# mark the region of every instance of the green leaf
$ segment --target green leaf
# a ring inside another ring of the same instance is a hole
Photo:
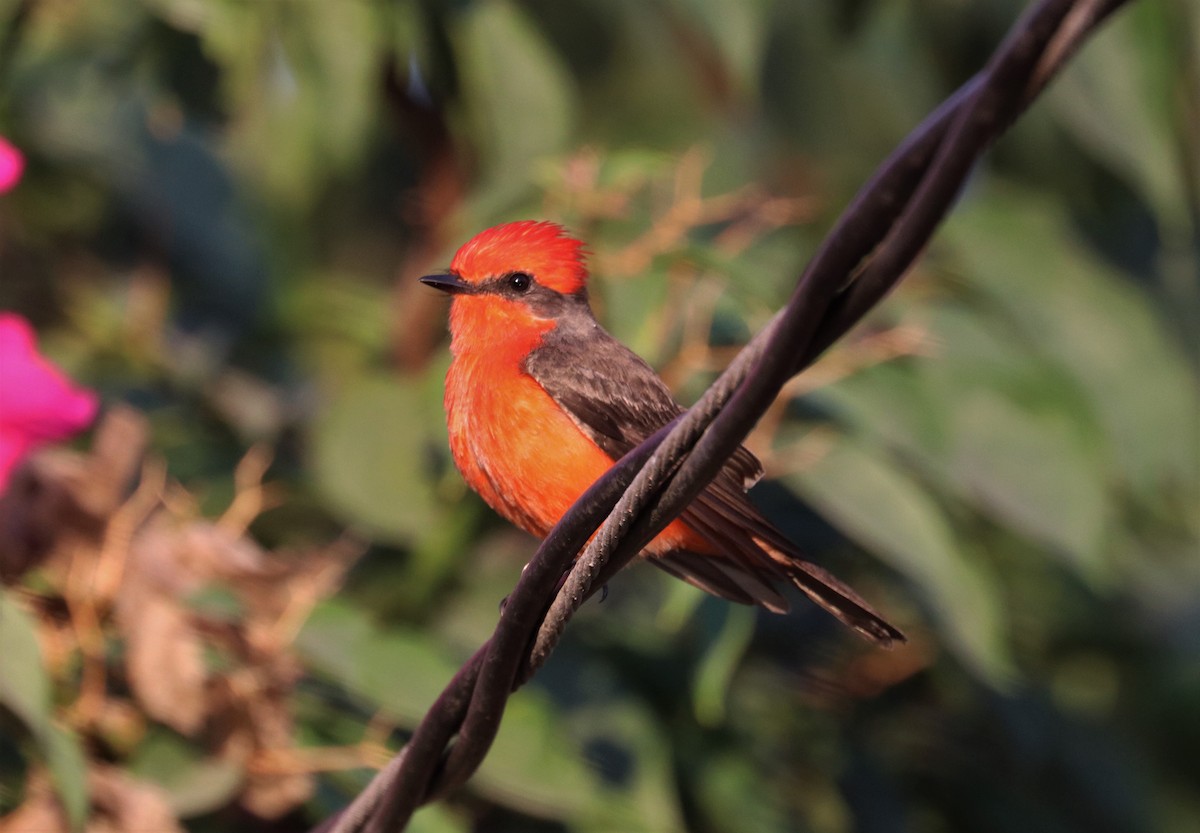
[[[715,641],[711,644],[697,667],[693,691],[693,706],[698,723],[705,726],[718,726],[725,718],[731,680],[754,635],[756,613],[754,608],[725,604],[725,620]]]
[[[88,814],[89,798],[87,783],[87,761],[82,745],[74,733],[50,724],[40,735],[38,739],[57,794],[67,815],[72,830],[82,830]]]
[[[1046,98],[1075,138],[1139,191],[1168,228],[1186,235],[1189,224],[1185,176],[1180,151],[1184,146],[1172,127],[1175,105],[1171,95],[1184,95],[1185,84],[1177,81],[1186,64],[1183,43],[1165,35],[1173,21],[1186,24],[1187,15],[1182,8],[1171,13],[1155,4],[1141,4],[1100,29],[1047,92]]]
[[[81,829],[87,814],[88,798],[86,779],[86,760],[78,739],[72,733],[57,726],[53,720],[50,685],[37,640],[34,622],[17,603],[7,590],[0,590],[0,703],[23,722],[37,744],[73,830]]]
[[[496,801],[531,815],[569,818],[583,816],[590,809],[597,786],[593,775],[583,763],[576,744],[557,717],[555,707],[546,695],[528,687],[518,692],[509,700],[498,735],[491,749],[471,782],[472,787]]]
[[[510,700],[496,742],[469,786],[500,804],[531,814],[561,819],[620,818],[622,823],[606,829],[658,831],[679,829],[677,824],[634,824],[632,819],[673,819],[668,762],[661,755],[663,739],[656,737],[652,721],[638,720],[630,727],[630,716],[613,707],[613,715],[601,721],[585,720],[589,732],[602,725],[606,736],[614,735],[634,749],[639,775],[628,789],[609,790],[584,761],[574,728],[580,713],[572,711],[569,724],[547,696],[533,688],[519,691]],[[364,614],[335,599],[318,606],[297,639],[296,648],[311,672],[336,682],[406,725],[414,725],[425,713],[457,670],[443,648],[417,632],[376,627]]]
[[[462,813],[456,813],[440,803],[434,803],[425,806],[416,812],[406,829],[407,833],[467,833],[472,829],[468,819]]]
[[[312,439],[312,465],[317,487],[336,511],[380,537],[399,542],[410,541],[437,525],[438,507],[425,463],[428,458],[433,424],[441,424],[441,415],[433,415],[419,383],[381,375],[366,375],[347,384],[317,422]]]
[[[664,596],[654,620],[655,628],[667,634],[677,635],[692,617],[703,602],[711,596],[691,585],[663,574],[661,582],[664,586]]]
[[[919,466],[924,479],[1030,540],[1047,545],[1089,580],[1102,583],[1110,577],[1106,559],[1105,520],[1115,508],[1101,454],[1102,431],[1087,399],[1067,375],[1016,338],[1011,324],[957,302],[940,302],[930,318],[930,341],[943,347],[936,356],[905,363],[888,363],[851,377],[817,393],[834,404],[857,431],[883,443]]]
[[[676,0],[671,5],[679,6],[679,14],[693,19],[702,24],[706,34],[720,54],[722,68],[731,74],[741,93],[748,96],[754,95],[759,81],[766,25],[764,5],[736,0]]]
[[[180,818],[189,818],[219,809],[227,804],[240,790],[244,776],[242,768],[228,761],[203,756],[200,750],[173,733],[161,728],[153,728],[139,746],[128,766],[131,772],[138,777],[157,784],[166,790],[171,808]]]
[[[690,763],[697,771],[695,776],[697,797],[704,816],[713,820],[713,829],[726,830],[779,831],[797,828],[789,824],[785,810],[778,798],[780,792],[773,788],[772,779],[754,765],[753,757],[726,751],[721,754],[710,755]]]
[[[922,486],[884,458],[841,437],[817,463],[787,477],[785,482],[836,526],[912,581],[932,610],[935,623],[950,648],[964,664],[996,685],[1010,680],[1013,670],[1004,636],[1004,617],[1001,605],[981,567],[965,560],[951,529],[936,503],[924,493]]]
[[[504,0],[469,5],[451,31],[457,57],[465,112],[484,168],[485,189],[491,203],[503,203],[530,184],[530,171],[540,158],[564,150],[574,121],[574,94],[568,70],[527,15],[518,6]],[[473,207],[487,214],[478,204]]]
[[[36,736],[40,737],[49,729],[51,722],[50,680],[47,676],[37,640],[34,622],[17,603],[8,590],[0,589],[0,704],[9,709]]]
[[[833,405],[840,421],[853,427],[856,434],[886,445],[908,456],[935,459],[944,458],[948,452],[946,403],[938,401],[938,391],[932,388],[927,379],[907,362],[894,361],[871,367],[814,392],[812,400]]]
[[[1200,393],[1178,345],[1173,343],[1163,322],[1121,275],[1077,244],[1062,213],[1050,203],[1026,193],[999,190],[964,207],[947,225],[942,237],[952,245],[965,278],[1014,323],[1014,338],[1059,368],[1078,386],[1106,437],[1105,454],[1117,465],[1119,473],[1143,498],[1158,504],[1165,488],[1193,495],[1200,494],[1200,434],[1195,429],[1195,416],[1200,410]]]
[[[670,754],[672,740],[664,729],[660,716],[642,699],[611,691],[604,691],[604,679],[602,675],[598,681],[604,696],[593,695],[593,703],[573,709],[566,717],[573,736],[591,765],[600,777],[592,803],[585,814],[572,820],[573,824],[588,833],[619,831],[623,833],[670,833],[684,830],[677,790],[676,773]],[[606,766],[604,749],[610,758]]]
[[[987,389],[965,392],[953,414],[955,447],[951,468],[961,490],[992,516],[1033,539],[1050,545],[1055,551],[1066,555],[1079,572],[1092,581],[1105,582],[1111,578],[1102,548],[1107,504],[1103,471],[1084,446],[1080,430],[1066,415],[1030,412]]]
[[[608,328],[616,338],[653,363],[661,358],[654,353],[662,348],[663,336],[664,307],[668,296],[668,279],[664,270],[652,267],[647,272],[632,279],[608,281],[603,284],[602,305],[598,311]]]
[[[209,58],[220,67],[224,102],[237,129],[229,132],[231,148],[245,178],[257,180],[278,206],[294,210],[308,206],[331,176],[359,162],[369,136],[375,102],[373,78],[392,34],[370,3],[302,3],[284,8],[273,4],[224,2],[186,5],[175,0],[151,0],[172,23],[197,33]]]
[[[295,278],[292,287],[277,300],[280,316],[291,331],[302,335],[296,346],[307,373],[316,376],[323,389],[337,389],[340,385],[353,379],[387,349],[389,322],[392,312],[388,302],[389,293],[385,287],[373,285],[359,275],[337,271],[315,272]]]
[[[306,623],[297,640],[296,647],[308,667],[367,700],[374,707],[382,707],[395,719],[409,725],[415,724],[425,713],[457,670],[444,648],[422,633],[397,627],[381,629],[347,602],[331,600],[318,605]]]

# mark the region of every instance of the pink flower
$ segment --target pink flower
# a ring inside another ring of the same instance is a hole
[[[34,330],[25,319],[13,313],[0,312],[0,493],[6,487],[11,473],[30,450],[50,442],[67,439],[87,428],[95,418],[99,399],[93,392],[76,386],[59,370],[37,353]]]
[[[25,163],[24,157],[18,149],[0,135],[0,195],[12,189],[20,180],[24,169]]]

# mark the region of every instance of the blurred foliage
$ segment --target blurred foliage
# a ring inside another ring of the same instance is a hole
[[[445,304],[415,282],[482,226],[522,216],[558,219],[590,243],[597,314],[690,401],[784,299],[796,274],[855,190],[900,138],[982,62],[1021,10],[1014,0],[969,3],[481,0],[245,2],[241,0],[0,0],[0,131],[28,154],[27,178],[0,202],[0,303],[33,319],[48,353],[111,404],[129,402],[148,418],[149,477],[164,470],[158,515],[123,545],[181,583],[158,589],[154,641],[119,599],[140,592],[134,570],[99,597],[70,583],[71,564],[107,563],[102,540],[66,551],[0,594],[0,808],[0,831],[83,822],[93,831],[178,820],[187,830],[302,831],[346,802],[413,725],[454,670],[486,636],[532,545],[469,495],[449,462],[440,410]],[[785,531],[888,612],[913,638],[905,649],[873,652],[805,604],[785,618],[729,606],[638,565],[614,580],[608,602],[585,607],[545,671],[513,700],[492,755],[464,791],[415,817],[414,831],[1172,831],[1200,830],[1200,388],[1195,333],[1200,330],[1200,13],[1184,0],[1154,0],[1122,12],[988,158],[905,286],[862,328],[791,385],[750,441],[770,473],[755,499]],[[365,550],[332,598],[303,577],[343,556],[347,533]],[[109,531],[126,497],[100,516]]]

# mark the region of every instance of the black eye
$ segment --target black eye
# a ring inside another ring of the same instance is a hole
[[[522,272],[516,272],[511,274],[507,278],[507,284],[509,288],[518,293],[523,293],[529,290],[532,284],[533,280],[529,274]]]

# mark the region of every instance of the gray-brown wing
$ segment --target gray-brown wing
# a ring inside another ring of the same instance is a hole
[[[787,611],[787,603],[775,587],[776,580],[792,583],[845,624],[875,642],[886,645],[904,636],[879,616],[857,593],[821,568],[803,559],[795,547],[754,509],[743,492],[761,476],[762,466],[748,450],[740,446],[711,484],[681,515],[682,520],[710,541],[721,555],[710,555],[681,551],[653,557],[650,562],[710,593],[737,602],[760,605],[775,612]],[[594,442],[616,460],[684,411],[648,364],[589,319],[561,323],[527,359],[524,368]]]
[[[592,320],[585,322],[565,322],[549,334],[543,344],[529,354],[525,362],[525,370],[611,458],[617,460],[683,412],[664,383],[646,362],[611,336]],[[718,477],[746,489],[762,476],[761,464],[747,449],[739,447]]]

